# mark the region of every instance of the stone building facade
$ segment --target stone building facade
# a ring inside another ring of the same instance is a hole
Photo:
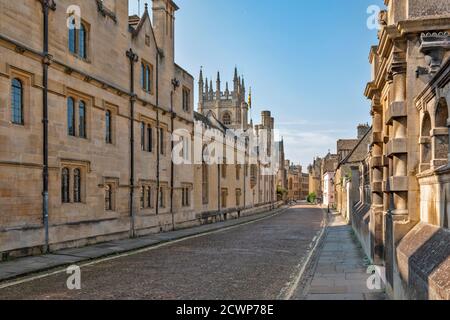
[[[287,168],[288,189],[287,199],[290,201],[297,201],[302,200],[301,196],[302,184],[302,168],[300,165],[296,165],[292,164],[289,160],[285,161],[287,162],[285,167]]]
[[[300,196],[300,200],[306,200],[309,194],[309,174],[307,173],[302,173],[301,176],[301,185]]]
[[[323,159],[321,163],[321,182],[323,199],[322,200],[322,204],[326,206],[335,207],[336,200],[335,195],[335,175],[336,171],[339,161],[339,154],[334,154],[328,153]]]
[[[279,192],[278,196],[282,199],[286,201],[287,194],[284,194],[288,188],[287,170],[285,165],[280,165],[280,166],[277,173],[277,188]],[[284,141],[283,139],[275,144],[277,144],[276,150],[277,148],[278,152],[278,162],[281,164],[285,164],[286,162],[285,158],[284,145]]]
[[[368,176],[366,175],[368,171],[365,165],[371,140],[371,128],[366,128],[364,135],[358,135],[360,138],[349,153],[339,163],[336,172],[335,178],[336,208],[349,223],[353,223],[353,219],[369,212],[371,206],[367,206],[367,180]]]
[[[318,201],[321,202],[322,200],[322,163],[323,159],[318,157],[314,159],[312,164],[308,167],[309,181],[309,194],[315,194],[316,196]]]
[[[0,252],[3,259],[51,250],[187,227],[205,222],[203,212],[246,209],[272,207],[274,200],[274,176],[260,175],[257,169],[268,164],[257,162],[250,177],[237,179],[237,168],[230,168],[219,189],[213,177],[220,180],[218,172],[211,172],[209,203],[202,201],[202,170],[191,164],[175,164],[171,160],[174,147],[181,144],[184,156],[192,156],[189,137],[193,137],[196,123],[205,124],[205,119],[194,112],[194,78],[174,61],[175,17],[178,6],[171,0],[153,0],[152,14],[147,7],[141,17],[128,15],[128,1],[72,0],[26,0],[19,3],[0,0]],[[239,105],[246,109],[244,83],[242,79],[237,85]],[[256,131],[266,129],[273,130],[273,119],[266,113]],[[244,113],[240,121],[244,123],[246,119]],[[222,199],[216,206],[215,199]]]
[[[369,222],[370,254],[375,263],[386,266],[387,291],[393,298],[432,299],[450,299],[450,246],[449,215],[450,201],[448,131],[448,108],[450,100],[450,5],[448,1],[435,0],[425,1],[416,0],[404,1],[385,0],[387,8],[380,15],[379,44],[371,49],[372,80],[368,83],[365,93],[370,100],[373,127],[371,148],[369,160],[372,197]]]
[[[337,141],[337,152],[339,156],[339,162],[336,170],[335,181],[335,186],[336,208],[346,219],[348,221],[350,221],[350,210],[355,203],[351,203],[359,200],[359,165],[367,156],[369,148],[368,141],[370,137],[369,132],[372,129],[367,125],[359,125],[357,129],[357,139],[341,139]],[[346,191],[350,182],[353,182],[353,192],[352,201],[348,201],[349,193]]]

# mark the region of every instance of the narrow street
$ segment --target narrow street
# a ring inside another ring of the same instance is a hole
[[[0,299],[184,299],[284,299],[295,290],[296,281],[318,235],[322,230],[324,214],[322,209],[306,205],[299,205],[271,218],[225,230],[177,242],[158,248],[89,265],[81,268],[81,290],[67,290],[66,283],[68,275],[64,272],[8,287],[0,290]]]

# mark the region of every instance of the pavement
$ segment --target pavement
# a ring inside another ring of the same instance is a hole
[[[67,286],[68,275],[64,269],[42,273],[0,284],[0,299],[51,300],[72,300],[139,299],[158,300],[163,299],[176,300],[180,299],[195,300],[259,300],[288,299],[296,287],[304,266],[324,229],[324,211],[318,207],[306,205],[298,205],[275,214],[271,213],[263,219],[229,227],[214,225],[216,231],[200,234],[186,238],[189,230],[178,231],[184,234],[185,238],[152,246],[141,250],[89,261],[81,265],[81,290],[69,290]],[[89,251],[65,251],[68,257],[74,254],[93,257],[93,248],[88,246]],[[171,238],[170,234],[162,234],[149,237],[149,241],[157,236]],[[128,245],[130,241],[116,243],[120,246]],[[201,229],[207,232],[206,226]]]
[[[309,264],[309,269],[306,273],[302,282],[294,296],[294,299],[305,300],[386,300],[387,298],[383,287],[378,290],[372,290],[368,288],[367,281],[371,275],[368,271],[370,263],[352,230],[352,227],[347,224],[340,214],[335,213],[331,213],[329,224],[318,250]]]
[[[5,262],[0,262],[0,283],[20,277],[42,272],[52,269],[66,267],[74,264],[78,264],[93,260],[154,246],[173,241],[234,226],[269,217],[273,215],[278,214],[288,208],[284,206],[275,210],[262,213],[237,219],[210,224],[203,225],[187,229],[182,229],[170,232],[155,234],[150,235],[133,239],[125,239],[106,242],[79,248],[73,248],[60,250],[44,255],[20,258]]]

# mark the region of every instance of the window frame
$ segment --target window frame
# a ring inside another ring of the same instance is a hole
[[[73,171],[73,203],[81,203],[82,201],[82,192],[81,188],[82,180],[82,176],[81,169],[77,168],[76,167]]]
[[[73,97],[69,96],[67,99],[67,133],[69,136],[76,137],[76,120],[75,122],[76,116],[75,117],[76,110],[76,101]]]
[[[112,184],[107,183],[105,186],[104,190],[105,192],[105,211],[109,212],[114,211],[113,194],[113,188]]]
[[[72,20],[72,28],[69,28],[68,35],[67,33],[68,39],[67,47],[70,54],[84,61],[87,61],[89,54],[89,40],[90,28],[88,24],[84,21],[80,21],[80,28],[77,28],[76,23],[76,18],[74,14],[70,14],[68,18]]]
[[[71,92],[67,95],[66,106],[67,136],[77,138],[88,140],[89,138],[89,106],[91,105],[91,101],[88,97],[82,96],[76,94]],[[69,117],[69,111],[72,107],[72,117]],[[69,122],[73,127],[73,132],[71,132]],[[74,104],[71,106],[70,104]]]
[[[113,144],[113,130],[112,125],[113,127],[112,111],[108,109],[106,109],[105,116],[105,140],[106,144]]]
[[[141,75],[140,79],[141,85],[141,89],[145,92],[152,95],[154,94],[154,68],[152,64],[142,59],[141,62]]]
[[[189,88],[185,87],[183,87],[182,94],[182,110],[185,112],[190,112],[190,99],[191,91]]]
[[[87,123],[86,119],[87,115],[87,109],[86,104],[81,98],[78,102],[78,137],[80,138],[87,139]]]
[[[70,196],[70,180],[71,170],[67,167],[63,167],[61,171],[61,201],[64,205],[65,204],[71,203]]]
[[[24,120],[24,86],[23,81],[19,78],[16,77],[11,80],[11,122],[14,124],[23,126],[25,121]],[[19,114],[19,121],[16,121],[16,112],[20,113]],[[16,95],[18,95],[20,100],[18,103],[16,100]],[[15,83],[19,85],[15,87]],[[16,90],[20,90],[17,94]],[[19,106],[16,105],[19,104]]]

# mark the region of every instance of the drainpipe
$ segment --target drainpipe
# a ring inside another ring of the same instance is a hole
[[[136,100],[136,95],[134,91],[134,64],[138,61],[138,57],[131,48],[125,53],[129,59],[130,63],[130,206],[131,228],[131,236],[133,239],[136,235],[135,224],[134,201],[134,194],[135,182],[134,178],[135,172],[134,164],[135,160],[134,147],[134,107]]]
[[[159,205],[160,183],[160,139],[159,134],[160,136],[160,130],[159,125],[160,127],[159,116],[159,52],[157,52],[156,55],[156,93],[155,91],[156,99],[156,110],[157,132],[156,136],[157,140],[157,148],[156,152],[157,156],[156,175],[157,184],[156,193],[156,206],[155,211],[157,216],[159,213]]]
[[[170,101],[171,105],[170,109],[171,115],[171,131],[172,135],[171,144],[171,149],[173,152],[174,148],[174,142],[173,138],[174,126],[174,118],[176,117],[176,113],[174,113],[173,102],[173,96],[176,90],[179,86],[180,84],[178,80],[174,78],[172,81],[173,90],[171,92]],[[172,219],[172,228],[174,232],[175,230],[175,218],[173,208],[174,186],[174,163],[172,158],[171,161],[171,167],[170,188],[170,211]]]
[[[43,190],[42,194],[43,206],[43,220],[45,236],[44,252],[48,254],[49,250],[49,194],[49,175],[48,152],[48,68],[51,63],[52,57],[48,52],[49,48],[49,28],[48,23],[49,9],[55,11],[56,9],[56,5],[53,0],[41,0],[41,2],[43,13],[43,56],[42,64],[43,70],[43,116],[42,120],[43,128]]]
[[[217,202],[218,208],[218,212],[220,215],[221,207],[221,165],[219,164],[217,165],[218,171],[218,187],[217,193],[218,191]]]
[[[243,209],[245,212],[246,206],[246,180],[247,178],[246,173],[248,173],[247,168],[247,147],[246,138],[245,141],[245,147],[244,158],[244,162],[243,167],[244,165],[243,176]]]

